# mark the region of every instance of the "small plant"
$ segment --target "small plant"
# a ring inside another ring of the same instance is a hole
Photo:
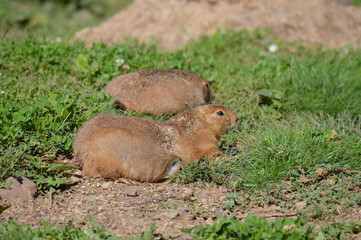
[[[232,210],[235,206],[240,205],[241,205],[241,201],[238,199],[237,198],[239,194],[240,193],[235,193],[231,194],[226,194],[226,197],[227,203],[226,203],[220,206],[224,209]]]
[[[116,236],[108,232],[105,227],[101,225],[90,215],[87,215],[88,219],[92,227],[86,227],[78,228],[70,226],[66,224],[59,226],[57,226],[48,222],[44,222],[41,228],[36,229],[32,228],[28,225],[20,225],[13,221],[8,223],[4,223],[0,222],[0,239],[5,240],[41,239],[63,240],[84,239],[92,239],[101,240],[105,239],[110,240],[121,240],[122,238]],[[152,224],[149,231],[145,232],[138,236],[130,238],[128,239],[135,240],[149,240],[153,238],[153,234],[156,228],[154,224]]]
[[[268,222],[265,218],[261,218],[256,216],[248,216],[241,222],[233,218],[223,218],[219,217],[217,222],[216,222],[211,225],[200,225],[193,229],[183,229],[182,231],[189,234],[195,238],[193,239],[211,240],[215,239],[219,240],[224,239],[271,240],[344,240],[351,239],[351,234],[356,234],[361,232],[361,222],[347,222],[340,224],[330,224],[317,229],[312,225],[308,224],[300,217],[296,219],[289,218],[277,219],[273,222]]]
[[[218,239],[243,239],[256,240],[260,239],[265,240],[270,239],[275,240],[279,239],[280,240],[302,240],[311,239],[312,228],[305,225],[305,222],[301,218],[295,219],[287,218],[281,219],[277,219],[273,222],[268,222],[265,218],[261,218],[254,216],[248,216],[241,222],[233,218],[218,218],[218,221],[211,225],[199,226],[192,230],[188,229],[183,229],[183,231],[191,235],[196,239],[205,239],[209,240]]]

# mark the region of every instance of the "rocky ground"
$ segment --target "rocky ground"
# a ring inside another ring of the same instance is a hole
[[[287,213],[283,212],[280,206],[272,205],[260,207],[256,205],[250,206],[238,213],[227,210],[221,207],[227,202],[226,195],[232,190],[210,185],[203,188],[196,187],[192,185],[179,185],[175,183],[167,184],[146,184],[132,185],[99,179],[82,178],[80,170],[76,170],[75,175],[71,178],[72,186],[60,194],[39,195],[33,199],[25,201],[10,201],[0,198],[0,206],[11,206],[0,215],[0,221],[16,220],[18,223],[29,224],[34,227],[40,227],[43,221],[60,224],[67,223],[79,227],[90,225],[87,215],[92,215],[98,223],[105,226],[109,231],[121,237],[129,237],[137,235],[149,230],[151,223],[155,223],[157,227],[156,234],[166,238],[173,237],[179,237],[186,240],[189,236],[180,230],[194,227],[201,224],[210,224],[216,220],[216,216],[234,216],[239,219],[249,215],[263,216],[269,219],[286,216],[297,217],[302,209],[308,203],[304,202],[297,203],[294,211]],[[335,216],[332,222],[360,221],[361,207],[351,213],[346,211]],[[331,222],[314,222],[323,225]],[[355,239],[361,238],[359,233]]]
[[[227,189],[215,187],[206,188],[202,189],[190,186],[151,184],[129,185],[117,182],[94,179],[83,179],[79,177],[72,177],[73,185],[61,194],[41,195],[33,200],[23,201],[12,201],[0,200],[2,206],[10,205],[12,206],[1,214],[0,219],[8,221],[14,219],[20,223],[30,224],[35,227],[40,226],[43,221],[49,221],[53,223],[63,223],[69,220],[76,226],[90,225],[86,214],[90,214],[110,231],[121,237],[128,237],[136,235],[148,230],[152,222],[156,223],[158,233],[165,237],[185,235],[179,230],[183,228],[191,228],[200,224],[211,223],[216,214],[228,215],[220,206],[224,201]]]

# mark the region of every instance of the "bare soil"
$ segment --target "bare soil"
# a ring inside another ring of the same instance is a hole
[[[0,200],[0,206],[12,205],[0,215],[0,220],[15,220],[19,223],[26,224],[39,228],[44,220],[60,224],[70,220],[74,226],[90,225],[86,214],[91,214],[99,223],[103,225],[111,232],[122,237],[130,237],[149,230],[151,223],[156,223],[157,227],[156,231],[164,237],[181,236],[183,240],[187,235],[181,232],[181,228],[192,228],[200,224],[211,223],[216,214],[228,214],[219,207],[224,200],[227,189],[215,187],[201,189],[189,186],[151,184],[129,185],[122,183],[97,179],[80,179],[81,181],[60,194],[42,195],[33,200],[24,202],[10,203],[4,200]]]
[[[182,232],[181,229],[194,227],[201,224],[212,224],[217,215],[230,216],[231,212],[222,208],[222,204],[227,202],[225,195],[232,190],[212,185],[202,188],[191,185],[163,184],[146,184],[132,185],[100,179],[83,178],[79,176],[74,178],[76,183],[60,194],[46,195],[40,195],[33,200],[20,202],[10,202],[0,198],[0,206],[11,206],[0,215],[0,221],[7,221],[14,220],[22,224],[28,224],[36,228],[40,227],[43,221],[59,224],[69,223],[75,227],[90,226],[87,214],[91,215],[102,225],[115,235],[122,237],[129,237],[137,235],[149,230],[151,223],[155,223],[157,227],[156,233],[165,238],[174,237],[181,239],[190,239],[190,236]],[[280,218],[285,215],[279,206],[273,205],[261,207],[254,205],[235,215],[239,220],[248,215],[264,216],[271,220],[275,218],[273,214],[280,214]],[[361,214],[360,207],[351,212],[341,212],[333,218],[332,222],[359,221]],[[361,233],[353,236],[357,239],[361,238]],[[314,222],[323,225],[331,222]]]
[[[243,29],[268,28],[278,36],[289,39],[301,40],[309,44],[322,44],[327,47],[334,48],[346,45],[361,46],[361,8],[345,4],[351,1],[341,0],[220,0],[135,0],[133,4],[98,26],[87,28],[75,34],[77,38],[85,41],[89,44],[95,41],[111,44],[123,41],[126,36],[135,37],[142,41],[150,41],[154,37],[159,38],[161,48],[168,50],[178,49],[192,39],[196,39],[201,35],[211,35],[218,29],[232,29],[239,30]]]

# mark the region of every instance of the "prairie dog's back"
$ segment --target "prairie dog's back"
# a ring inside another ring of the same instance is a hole
[[[125,74],[117,77],[110,82],[106,90],[110,96],[116,98],[128,109],[140,112],[149,113],[157,115],[161,115],[165,113],[176,113],[186,109],[206,102],[210,100],[210,91],[208,82],[200,78],[194,74],[189,73],[179,70],[172,70],[168,71],[152,69],[144,69],[136,72]]]

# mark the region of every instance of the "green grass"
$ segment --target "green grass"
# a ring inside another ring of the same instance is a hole
[[[43,39],[47,38],[56,39],[59,41],[63,41],[72,37],[75,32],[87,27],[99,24],[101,21],[106,19],[129,5],[133,1],[129,0],[105,0],[101,1],[91,0],[12,0],[10,1],[0,1],[0,38],[23,39],[28,35],[33,35]]]
[[[354,5],[359,6],[361,6],[361,0],[354,0]]]
[[[308,240],[321,239],[326,240],[336,239],[343,240],[349,239],[352,237],[351,233],[357,233],[361,231],[361,222],[355,223],[330,224],[319,229],[315,229],[314,226],[304,224],[307,223],[300,218],[294,219],[289,218],[277,219],[273,222],[269,222],[265,219],[254,216],[248,216],[241,222],[233,218],[219,218],[217,222],[203,226],[201,225],[193,229],[189,229],[182,230],[193,236],[195,240],[205,239],[210,240],[217,239],[221,240],[236,239],[259,240],[261,239],[266,240]]]
[[[186,167],[179,177],[185,179],[211,180],[222,174],[218,183],[232,182],[237,189],[262,186],[285,179],[294,179],[303,171],[308,174],[318,167],[328,168],[347,168],[355,170],[361,170],[360,114],[361,110],[357,100],[361,90],[361,55],[359,49],[326,50],[322,48],[306,49],[300,44],[283,43],[277,39],[273,39],[281,48],[277,54],[267,52],[267,46],[262,45],[262,39],[273,37],[265,32],[257,30],[253,32],[239,32],[218,33],[210,37],[203,37],[200,41],[189,44],[185,49],[175,53],[159,53],[154,46],[140,45],[133,41],[110,48],[98,43],[88,50],[80,43],[63,43],[27,38],[23,41],[5,40],[0,47],[0,90],[5,91],[0,97],[1,148],[0,166],[3,170],[0,178],[22,174],[37,180],[40,176],[53,178],[64,177],[57,169],[46,167],[58,155],[72,156],[72,143],[77,130],[84,122],[97,114],[117,111],[112,108],[111,101],[104,93],[104,88],[111,78],[125,72],[116,63],[116,59],[124,59],[133,71],[143,68],[156,68],[167,69],[178,68],[197,73],[210,81],[216,97],[213,102],[226,105],[238,114],[242,121],[237,128],[222,139],[220,148],[232,158],[207,167],[198,164]],[[201,169],[211,169],[208,177],[197,176],[196,166]],[[337,139],[329,140],[331,129],[340,133]],[[40,169],[32,163],[43,160]],[[298,49],[294,54],[289,51],[290,47]],[[142,115],[126,111],[125,115]]]
[[[194,72],[210,81],[215,97],[213,103],[224,104],[239,115],[240,122],[236,129],[225,135],[220,142],[220,149],[230,157],[215,163],[211,160],[201,161],[184,167],[175,178],[180,183],[195,183],[201,186],[211,183],[234,189],[235,194],[227,196],[228,202],[224,207],[234,213],[247,212],[251,205],[261,206],[276,204],[285,212],[294,211],[296,202],[305,201],[309,204],[299,212],[306,220],[329,219],[341,209],[354,209],[361,204],[359,174],[335,173],[318,180],[314,170],[318,168],[325,170],[342,169],[361,170],[361,104],[361,49],[347,47],[336,50],[328,50],[321,46],[306,47],[300,43],[283,41],[264,30],[218,33],[188,44],[184,49],[174,53],[159,52],[154,45],[140,44],[134,40],[110,47],[98,43],[87,49],[83,43],[65,41],[76,31],[87,25],[98,22],[130,2],[120,0],[115,8],[112,0],[101,2],[60,0],[56,1],[38,0],[23,1],[0,1],[0,31],[7,32],[6,37],[0,39],[0,92],[0,121],[0,186],[8,176],[17,175],[27,176],[35,181],[40,193],[60,191],[67,185],[67,175],[63,172],[71,167],[54,163],[59,155],[72,158],[72,144],[77,131],[84,122],[99,114],[111,112],[131,116],[139,116],[156,119],[167,119],[169,115],[158,118],[129,111],[119,111],[112,108],[112,101],[104,92],[104,88],[111,79],[120,74],[144,68],[172,69],[176,68]],[[85,237],[89,231],[98,237],[104,233],[110,240],[113,236],[101,231],[63,226],[59,228],[49,224],[38,230],[11,223],[1,225],[1,233],[17,234],[22,233],[31,236],[68,239]],[[333,225],[322,230],[318,239],[335,239],[329,236],[339,236],[345,227]],[[222,228],[229,226],[228,220],[220,220],[222,224],[197,229],[191,233],[195,237],[202,232],[215,233],[214,228]],[[131,70],[125,71],[117,63],[116,59],[123,59]],[[268,51],[269,44],[264,41],[278,45],[279,49],[275,54]],[[311,184],[304,184],[297,181],[304,178],[315,179]],[[277,226],[261,223],[266,229],[276,230]],[[339,134],[331,138],[333,129]],[[281,234],[290,234],[279,228]],[[65,24],[57,24],[65,20]]]
[[[41,227],[37,228],[33,228],[28,225],[23,225],[17,224],[14,220],[6,224],[0,222],[0,238],[3,240],[12,240],[35,239],[40,239],[44,240],[46,239],[53,240],[57,239],[62,240],[88,239],[101,240],[105,239],[110,240],[121,240],[124,238],[120,238],[108,232],[105,227],[96,222],[94,218],[89,215],[88,214],[88,218],[90,222],[91,227],[74,227],[69,224],[65,224],[61,226],[57,226],[48,222],[44,222]],[[149,231],[145,232],[138,236],[127,239],[131,240],[148,240],[153,239],[153,233],[155,229],[155,225],[152,225]]]

